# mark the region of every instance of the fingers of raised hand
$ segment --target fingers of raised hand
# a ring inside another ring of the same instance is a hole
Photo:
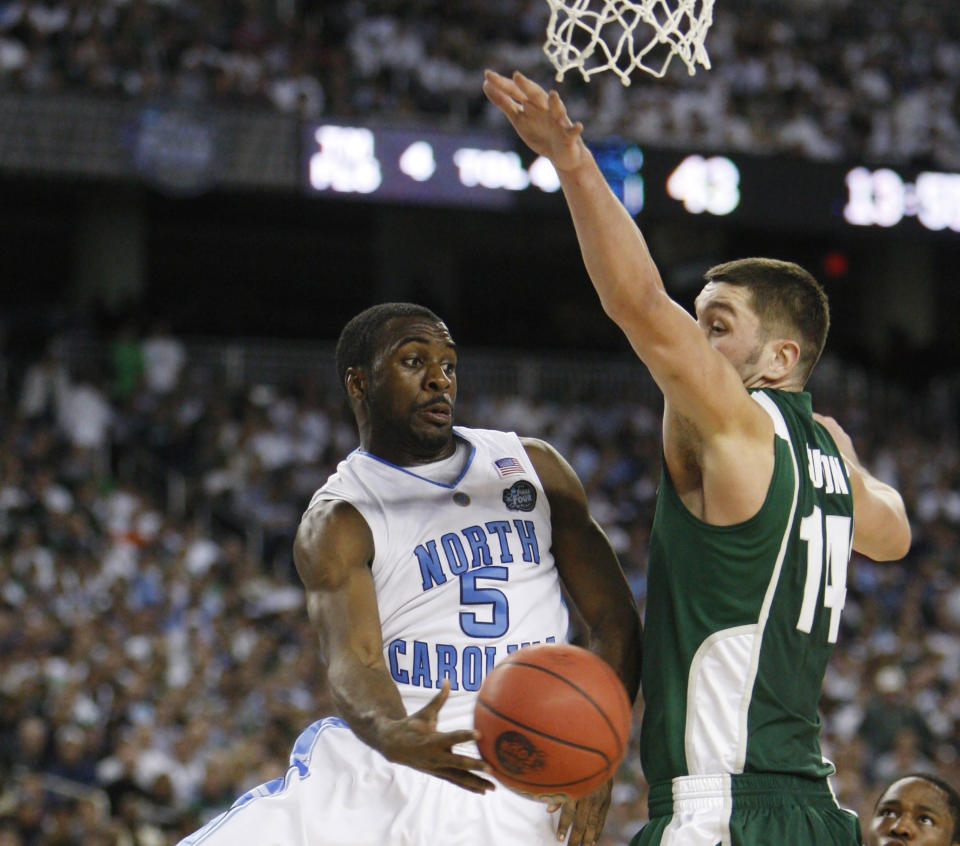
[[[529,79],[517,70],[512,76],[512,80],[518,92],[524,99],[516,98],[522,103],[525,101],[532,103],[539,108],[546,111],[548,107],[548,98],[544,89],[535,82]]]
[[[527,99],[526,95],[518,84],[516,80],[518,73],[515,72],[512,77],[504,76],[491,70],[485,70],[485,76],[486,80],[494,84],[510,96],[518,100],[523,100]]]
[[[551,90],[547,96],[547,109],[551,118],[569,134],[579,134],[583,128],[581,123],[574,124],[570,119],[567,113],[566,108],[559,95],[555,90]]]
[[[569,128],[572,124],[567,114],[565,106],[555,90],[551,90],[548,95],[547,99],[548,111],[553,119],[562,125]]]
[[[496,105],[509,116],[516,116],[524,113],[524,106],[528,98],[511,78],[502,76],[491,70],[486,70],[483,90],[486,96]]]

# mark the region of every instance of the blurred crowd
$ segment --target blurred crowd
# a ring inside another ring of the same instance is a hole
[[[480,93],[481,68],[520,69],[547,85],[554,74],[542,51],[549,9],[545,0],[462,0],[454,4],[431,0],[249,0],[245,2],[162,0],[5,0],[0,3],[0,88],[43,93],[70,89],[129,97],[264,105],[309,117],[395,121],[441,121],[456,127],[499,125],[500,118]],[[738,152],[781,152],[819,160],[851,160],[960,170],[960,19],[947,0],[922,0],[907,4],[892,0],[800,0],[787,4],[766,0],[716,0],[713,25],[706,42],[713,68],[691,77],[677,60],[662,81],[637,72],[628,89],[613,74],[601,74],[588,84],[572,73],[562,86],[570,111],[595,137],[617,134],[642,143]]]
[[[291,557],[292,535],[309,496],[358,440],[341,396],[319,395],[310,383],[291,388],[259,384],[229,388],[212,371],[191,360],[189,348],[159,326],[147,334],[127,329],[113,338],[106,361],[85,367],[55,344],[40,358],[7,369],[0,383],[0,846],[168,846],[225,807],[241,792],[284,773],[291,744],[303,726],[333,711]],[[846,424],[868,466],[903,490],[914,523],[915,545],[905,562],[880,566],[856,557],[851,566],[840,643],[828,673],[822,705],[825,753],[838,764],[837,791],[844,804],[865,813],[882,783],[898,773],[925,769],[960,783],[960,465],[954,399],[948,390],[932,429],[929,397],[886,391],[882,403],[838,362],[822,364],[818,407]],[[545,437],[566,455],[584,481],[594,514],[610,535],[641,606],[644,602],[646,547],[659,468],[658,409],[628,396],[576,401],[478,395],[462,383],[459,422]],[[634,740],[616,785],[604,846],[624,845],[646,817],[646,793]]]

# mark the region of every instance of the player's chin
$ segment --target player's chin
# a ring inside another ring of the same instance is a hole
[[[430,450],[439,450],[448,444],[452,435],[452,419],[442,423],[434,423],[423,425],[415,429],[414,433],[420,445]]]

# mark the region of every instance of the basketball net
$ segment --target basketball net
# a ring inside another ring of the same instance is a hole
[[[691,76],[695,73],[697,63],[709,70],[710,62],[704,46],[706,35],[713,21],[713,0],[547,0],[550,12],[544,51],[557,71],[556,80],[561,81],[567,71],[577,69],[587,82],[593,74],[609,70],[617,74],[625,86],[630,85],[630,73],[638,68],[658,78],[663,77],[674,54],[684,62]]]

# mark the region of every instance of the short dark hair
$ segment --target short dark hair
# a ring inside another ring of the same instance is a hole
[[[377,352],[381,329],[390,319],[410,317],[423,317],[439,323],[443,322],[433,311],[423,306],[411,303],[397,302],[374,305],[354,316],[344,327],[337,342],[335,355],[337,372],[340,384],[345,390],[345,378],[347,369],[353,367],[370,368]]]
[[[960,842],[960,793],[950,784],[937,776],[920,772],[915,772],[898,777],[884,788],[874,805],[873,811],[874,815],[883,797],[894,784],[907,779],[916,779],[925,781],[941,791],[946,797],[948,808],[953,824],[953,829],[951,835],[951,843]]]
[[[830,324],[829,305],[823,288],[809,272],[796,263],[768,258],[746,258],[720,264],[710,268],[704,275],[706,281],[722,282],[747,288],[751,294],[752,305],[766,331],[784,330],[797,333],[800,347],[800,365],[801,384],[806,382],[823,350]]]

